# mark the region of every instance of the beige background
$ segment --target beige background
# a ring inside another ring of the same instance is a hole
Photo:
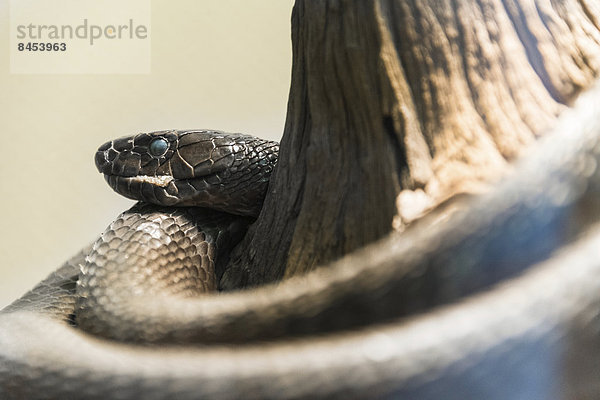
[[[283,130],[291,65],[290,19],[293,0],[157,0],[152,2],[152,73],[147,75],[17,75],[9,73],[8,24],[8,2],[0,1],[0,131],[2,139],[0,161],[0,208],[1,212],[0,251],[0,308],[25,292],[84,245],[91,241],[122,211],[133,203],[112,192],[94,167],[93,154],[98,146],[109,139],[138,132],[174,128],[209,128],[248,133],[267,138],[279,139]]]

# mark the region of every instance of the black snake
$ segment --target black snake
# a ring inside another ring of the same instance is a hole
[[[516,172],[489,194],[475,200],[436,229],[416,226],[399,237],[394,234],[312,273],[273,285],[231,293],[205,294],[216,287],[229,247],[239,239],[258,211],[276,155],[278,144],[242,135],[229,135],[212,131],[159,132],[111,142],[98,150],[96,162],[113,188],[124,195],[157,204],[139,203],[116,219],[92,247],[83,250],[28,293],[0,312],[0,398],[22,399],[107,398],[122,399],[277,398],[522,399],[598,398],[600,394],[600,275],[598,218],[600,183],[600,89],[595,88],[582,95],[529,157],[516,166]],[[209,211],[194,205],[215,207],[218,211]],[[246,193],[244,200],[236,199],[234,193]],[[167,207],[179,201],[180,208]]]

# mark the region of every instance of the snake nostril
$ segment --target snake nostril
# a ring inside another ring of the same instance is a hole
[[[110,162],[111,162],[118,156],[118,152],[117,152],[111,148],[106,151],[105,152],[105,158]]]

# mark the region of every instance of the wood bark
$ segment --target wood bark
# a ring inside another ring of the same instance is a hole
[[[224,289],[256,285],[309,271],[388,234],[392,229],[403,230],[411,221],[437,205],[461,193],[479,193],[508,170],[511,161],[522,155],[527,147],[552,124],[559,113],[596,79],[600,65],[600,7],[592,0],[296,0],[292,18],[293,68],[286,122],[279,162],[270,184],[263,211],[233,255],[232,261],[221,282]]]

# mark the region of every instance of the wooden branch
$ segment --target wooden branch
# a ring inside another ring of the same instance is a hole
[[[498,0],[411,0],[297,0],[292,17],[293,65],[287,120],[277,169],[272,179],[263,212],[235,253],[220,285],[226,289],[260,284],[307,271],[386,235],[392,228],[403,229],[416,215],[456,194],[480,191],[485,184],[505,174],[510,162],[552,124],[558,114],[596,78],[600,64],[600,8],[590,1]]]

